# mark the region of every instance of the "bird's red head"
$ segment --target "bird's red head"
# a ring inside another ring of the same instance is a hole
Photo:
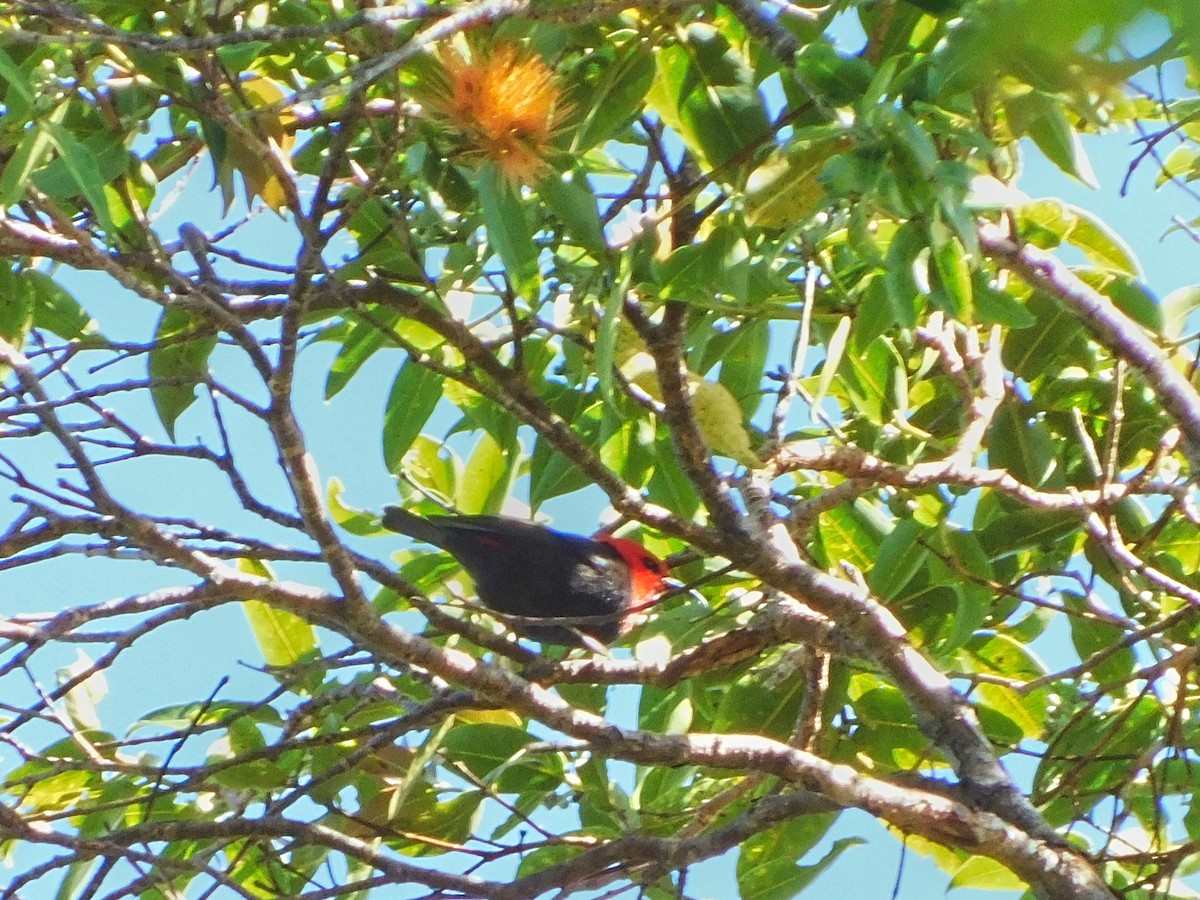
[[[635,541],[618,537],[603,532],[595,535],[594,539],[608,545],[618,553],[628,566],[631,574],[631,606],[640,606],[651,602],[667,588],[666,579],[670,576],[670,571],[665,562],[656,557]]]

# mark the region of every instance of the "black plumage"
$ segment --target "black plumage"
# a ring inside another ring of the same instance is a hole
[[[441,548],[452,554],[472,577],[480,602],[496,612],[525,619],[568,620],[558,625],[512,620],[513,629],[539,642],[572,645],[582,644],[581,634],[609,644],[621,635],[628,607],[648,602],[662,588],[665,566],[636,543],[607,535],[597,538],[576,536],[519,520],[483,515],[447,515],[422,518],[395,506],[385,508],[381,522],[387,528]]]

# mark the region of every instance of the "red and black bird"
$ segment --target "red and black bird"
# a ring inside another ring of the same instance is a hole
[[[383,511],[382,524],[389,529],[449,551],[473,578],[480,603],[497,612],[523,619],[547,620],[547,623],[513,622],[516,631],[540,642],[574,646],[586,644],[585,635],[608,645],[627,629],[628,614],[653,603],[667,586],[667,565],[634,541],[601,533],[592,538],[568,534],[523,521],[488,515],[440,515],[423,518],[391,505]]]

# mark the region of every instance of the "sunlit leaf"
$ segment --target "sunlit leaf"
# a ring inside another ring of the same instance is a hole
[[[342,528],[351,534],[360,535],[372,535],[379,532],[376,516],[370,512],[349,507],[342,502],[344,487],[342,481],[336,477],[329,480],[326,496],[330,517]]]
[[[73,685],[65,692],[64,707],[67,716],[74,727],[82,730],[99,729],[101,724],[96,706],[108,695],[108,683],[102,669],[82,650],[77,650],[74,662],[58,670],[56,680],[60,686]]]
[[[840,139],[801,144],[776,153],[751,173],[747,181],[746,192],[747,221],[749,225],[770,228],[790,228],[800,225],[819,208],[826,195],[825,187],[817,178],[825,164],[832,157],[848,148],[848,139]]]
[[[1191,331],[1196,331],[1200,324],[1191,320],[1191,316],[1200,305],[1200,286],[1192,285],[1176,289],[1162,299],[1160,304],[1163,321],[1163,336],[1170,340],[1178,340]]]
[[[814,405],[819,404],[826,395],[834,377],[838,371],[850,332],[852,322],[849,317],[844,316],[839,321],[827,345],[826,358],[822,367],[813,401]]]
[[[247,600],[242,602],[242,607],[266,663],[271,666],[282,667],[291,665],[314,653],[318,646],[315,630],[311,624],[296,614],[258,600]],[[249,574],[268,579],[273,577],[269,568],[256,560],[246,559],[239,562],[239,567]]]
[[[454,506],[465,514],[498,514],[510,489],[510,481],[515,468],[517,456],[516,447],[503,447],[487,432],[481,434],[472,452],[466,461]]]
[[[1009,869],[993,859],[984,856],[972,855],[954,872],[951,882],[951,887],[984,890],[1022,891],[1027,885]]]

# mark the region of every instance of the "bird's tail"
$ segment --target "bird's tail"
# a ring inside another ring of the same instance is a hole
[[[445,529],[430,521],[407,511],[397,506],[386,506],[383,511],[380,523],[386,528],[395,532],[407,535],[421,541],[438,546],[442,545],[446,536]]]

